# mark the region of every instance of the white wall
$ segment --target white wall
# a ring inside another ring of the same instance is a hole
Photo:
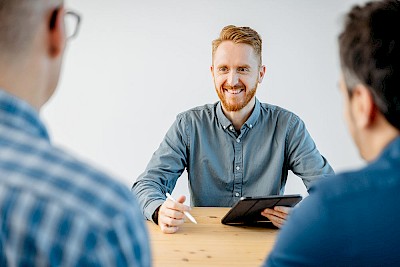
[[[239,1],[203,0],[199,1],[177,0],[142,1],[130,0],[103,1],[99,0],[68,0],[67,6],[80,12],[83,16],[82,26],[77,38],[69,43],[64,64],[63,74],[57,93],[45,107],[42,114],[54,142],[118,177],[129,188],[144,168],[178,113],[195,106],[217,101],[209,69],[211,62],[211,41],[216,38],[223,26],[230,24],[253,27],[263,38],[263,61],[267,68],[266,76],[258,91],[258,98],[262,101],[279,105],[297,113],[305,122],[321,153],[326,156],[336,171],[362,165],[342,119],[342,104],[337,85],[340,70],[337,52],[337,36],[341,28],[343,15],[356,2],[366,2],[349,0],[279,0]],[[306,193],[301,180],[290,175],[286,193]],[[187,194],[186,176],[178,184],[175,192]]]

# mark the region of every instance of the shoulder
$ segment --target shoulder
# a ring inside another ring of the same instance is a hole
[[[215,116],[215,112],[218,102],[217,102],[213,104],[207,104],[200,106],[195,107],[180,113],[177,115],[177,119],[194,119],[199,118],[210,117]]]
[[[99,243],[99,247],[96,246],[96,250],[103,246],[123,246],[119,239],[129,240],[132,247],[136,249],[140,246],[145,246],[147,242],[147,233],[144,223],[144,219],[135,196],[131,193],[129,189],[118,181],[98,168],[81,160],[67,152],[58,148],[54,148],[51,152],[58,161],[58,163],[49,168],[59,169],[58,174],[54,173],[50,174],[51,186],[54,191],[43,196],[53,203],[57,210],[61,210],[60,219],[67,214],[72,218],[71,228],[75,228],[84,223],[85,227],[82,231],[83,236],[93,236]],[[114,235],[116,240],[109,240],[108,235]]]
[[[391,226],[393,221],[398,221],[397,215],[392,211],[400,200],[398,195],[400,176],[397,166],[396,174],[392,175],[394,171],[379,163],[372,163],[367,166],[357,170],[345,172],[319,180],[312,185],[309,191],[310,195],[303,200],[292,212],[277,241],[275,252],[271,253],[271,260],[281,261],[283,259],[295,258],[299,255],[304,255],[303,259],[309,263],[304,265],[312,265],[318,262],[335,262],[335,256],[331,251],[342,251],[343,245],[352,239],[352,244],[358,244],[350,249],[354,252],[342,256],[341,260],[354,260],[352,253],[357,254],[359,250],[364,250],[366,243],[358,237],[365,236],[372,237],[372,241],[379,232],[379,239],[385,235],[381,230],[386,228],[386,221]],[[315,246],[319,248],[319,252],[316,256],[314,250]],[[373,216],[373,211],[379,211],[379,216]],[[321,240],[329,240],[329,242],[321,242]]]
[[[310,188],[310,195],[316,193],[321,196],[323,195],[328,201],[336,201],[350,197],[350,198],[364,195],[365,197],[369,193],[376,193],[382,190],[388,190],[392,187],[396,187],[400,186],[400,174],[394,174],[394,170],[386,167],[380,163],[372,163],[364,167],[354,170],[344,172],[321,179]],[[385,177],[384,179],[380,179],[379,177]]]
[[[310,197],[309,198],[312,202],[316,202],[333,203],[337,201],[340,201],[347,196],[354,196],[355,190],[353,190],[357,188],[360,172],[358,171],[351,171],[347,172],[340,173],[336,175],[328,176],[323,179],[321,179],[312,184],[309,190]]]
[[[13,223],[25,222],[33,237],[52,243],[50,232],[60,234],[69,233],[69,238],[59,240],[61,246],[66,246],[66,249],[79,247],[89,240],[99,244],[93,245],[93,249],[118,241],[121,236],[121,232],[126,233],[124,238],[131,243],[138,241],[145,242],[146,233],[142,215],[134,197],[128,189],[110,176],[61,149],[54,147],[47,141],[28,137],[16,139],[11,139],[7,136],[0,136],[0,142],[8,141],[0,152],[0,205],[0,209],[13,207],[11,212],[7,215]],[[109,241],[107,233],[119,236]],[[12,232],[17,229],[10,225],[8,231]],[[82,249],[89,249],[83,245]],[[8,179],[11,175],[14,179]]]
[[[33,198],[51,203],[64,213],[68,213],[78,217],[86,221],[100,225],[109,222],[111,218],[120,214],[131,205],[133,201],[133,197],[128,188],[117,182],[115,178],[108,175],[104,172],[80,159],[68,152],[55,146],[48,142],[40,139],[32,139],[25,138],[17,141],[10,145],[10,157],[7,161],[7,166],[3,165],[2,169],[5,168],[18,175],[14,181],[5,181],[2,185],[17,188],[21,188],[21,192],[30,194]],[[30,187],[24,187],[23,184],[30,184]],[[3,161],[5,156],[2,154]]]
[[[195,125],[199,123],[203,124],[208,122],[212,122],[216,117],[216,110],[218,103],[217,101],[216,103],[212,104],[207,104],[200,106],[195,107],[185,111],[178,114],[176,118],[176,122],[179,124],[193,124]]]
[[[302,122],[302,121],[298,115],[297,115],[293,112],[279,106],[266,103],[260,103],[261,110],[262,114],[266,115],[271,118],[278,120],[289,122],[289,123]]]
[[[336,175],[329,176],[319,180],[312,184],[309,190],[310,195],[306,198],[309,205],[314,207],[319,206],[325,206],[325,212],[329,211],[333,214],[355,216],[356,214],[353,209],[357,209],[359,211],[369,203],[369,207],[373,207],[377,203],[371,203],[371,201],[380,199],[387,198],[392,194],[388,192],[396,191],[400,189],[400,174],[394,174],[393,170],[385,171],[380,164],[370,164],[359,169],[343,172]]]
[[[304,123],[302,119],[298,115],[293,112],[279,106],[274,105],[266,103],[260,103],[260,117],[259,121],[261,122],[263,126],[269,129],[272,127],[277,131],[278,131],[284,136],[289,137],[290,133],[299,133],[304,132],[306,128]]]
[[[107,216],[119,213],[122,210],[131,204],[133,197],[127,187],[118,182],[116,177],[113,177],[107,174],[99,168],[94,166],[59,148],[54,147],[51,152],[53,159],[51,164],[58,165],[60,172],[59,179],[62,181],[68,180],[71,186],[75,187],[78,192],[75,192],[76,198],[100,212],[108,213]],[[92,199],[88,199],[86,195],[90,195]]]
[[[353,201],[358,195],[363,196],[368,191],[372,191],[375,189],[368,187],[364,187],[365,183],[361,182],[362,178],[362,171],[348,171],[350,172],[345,172],[335,175],[331,175],[318,180],[311,184],[309,191],[309,195],[299,205],[298,210],[296,207],[296,213],[294,213],[296,220],[304,220],[311,225],[319,225],[325,223],[329,224],[333,222],[332,217],[337,218],[332,214],[343,215],[349,211],[348,207],[353,205]],[[330,220],[325,221],[328,217]]]

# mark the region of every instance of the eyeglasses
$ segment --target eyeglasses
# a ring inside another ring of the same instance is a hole
[[[80,24],[81,18],[81,16],[77,13],[74,11],[70,10],[66,10],[65,13],[64,17],[65,25],[66,36],[67,40],[71,39],[77,36]]]

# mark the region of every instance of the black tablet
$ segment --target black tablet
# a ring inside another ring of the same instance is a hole
[[[262,222],[269,222],[268,218],[261,215],[261,211],[267,208],[272,208],[275,206],[282,206],[293,207],[302,200],[302,195],[272,195],[274,196],[256,197],[242,197],[228,212],[221,220],[221,223],[230,225],[245,224],[256,224]]]

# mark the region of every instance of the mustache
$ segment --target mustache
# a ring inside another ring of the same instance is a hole
[[[233,86],[228,85],[224,85],[223,88],[223,89],[232,90],[245,89],[245,86],[242,84],[238,84]]]

